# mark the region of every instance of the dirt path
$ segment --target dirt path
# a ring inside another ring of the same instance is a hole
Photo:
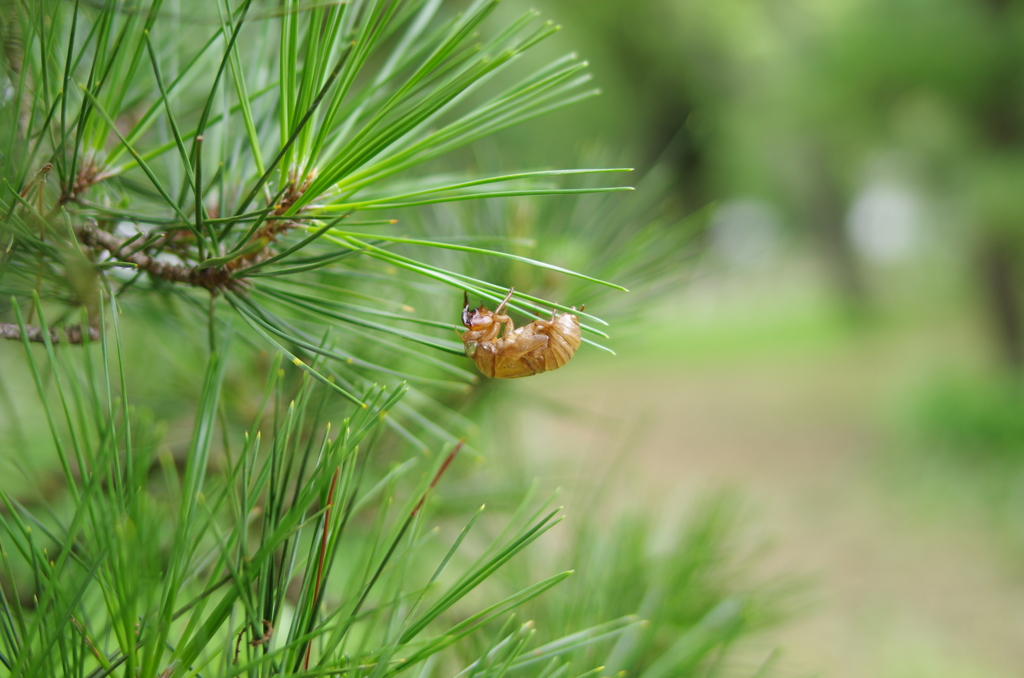
[[[708,486],[737,486],[749,501],[755,527],[773,538],[770,569],[811,574],[821,601],[815,608],[771,637],[785,646],[780,675],[960,677],[1024,675],[1024,580],[1012,574],[991,533],[974,518],[924,517],[903,498],[887,494],[879,477],[883,434],[878,423],[883,404],[909,375],[907,365],[921,365],[919,342],[912,339],[894,342],[850,341],[823,351],[685,365],[624,364],[613,359],[594,359],[580,369],[514,385],[524,391],[581,407],[595,417],[576,421],[537,413],[529,420],[529,446],[587,473],[597,467],[594,454],[608,456],[631,430],[628,481],[656,506],[678,507]]]

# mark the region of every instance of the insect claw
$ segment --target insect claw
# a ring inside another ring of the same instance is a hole
[[[469,308],[468,291],[464,291],[464,305],[462,313],[462,321],[465,326],[469,327]]]

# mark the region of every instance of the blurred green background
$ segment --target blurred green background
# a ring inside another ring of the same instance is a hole
[[[747,589],[785,590],[796,579],[801,592],[765,615],[755,604],[745,623],[761,633],[741,655],[736,674],[751,675],[771,656],[771,675],[998,677],[1024,674],[1024,232],[1024,2],[1002,0],[506,0],[490,29],[534,6],[564,28],[521,59],[541,64],[572,50],[587,59],[603,96],[515,126],[463,152],[452,165],[479,168],[633,166],[631,197],[487,200],[403,215],[402,226],[429,232],[462,223],[537,242],[538,258],[628,285],[634,293],[587,297],[595,289],[530,269],[480,260],[481,277],[578,304],[612,321],[614,357],[585,346],[569,367],[534,379],[482,384],[473,394],[442,399],[476,425],[469,439],[487,457],[446,488],[442,517],[477,507],[482,497],[505,511],[534,475],[544,490],[562,486],[573,532],[557,533],[523,570],[582,566],[564,596],[545,599],[531,613],[546,622],[584,618],[596,623],[637,610],[657,623],[659,650]],[[160,355],[128,387],[136,401],[170,424],[166,446],[184,448],[205,353],[203,329],[129,299],[124,323],[153,324],[156,333],[130,333],[134,358]],[[0,353],[5,437],[25,449],[43,445],[49,434],[18,388],[29,381],[19,353]],[[246,423],[269,359],[265,354],[240,358],[228,378],[230,415]],[[423,317],[455,319],[452,297],[423,294]]]
[[[610,506],[646,500],[665,516],[676,515],[701,488],[738,487],[752,509],[751,527],[770,537],[769,570],[810,576],[816,600],[798,620],[771,634],[783,642],[781,675],[886,676],[1013,676],[1024,672],[1024,402],[1022,398],[1024,253],[1024,3],[1007,0],[594,0],[532,3],[565,28],[544,50],[574,49],[590,62],[603,97],[503,133],[502,152],[545,166],[598,149],[637,169],[632,182],[662,181],[664,203],[698,234],[700,255],[679,267],[685,282],[660,291],[648,309],[614,328],[616,357],[583,351],[572,369],[503,387],[507,406],[526,404],[523,447],[554,482],[589,488],[603,472],[629,479],[630,491],[609,493]]]

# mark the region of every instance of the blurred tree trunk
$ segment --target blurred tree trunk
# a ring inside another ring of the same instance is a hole
[[[672,168],[676,175],[675,191],[685,212],[691,213],[708,205],[715,197],[709,187],[706,141],[690,127],[689,120],[696,109],[681,101],[659,112],[660,120],[654,127],[657,133],[651,155],[646,164],[648,168],[664,163]]]
[[[1024,366],[1024,342],[1022,342],[1022,312],[1020,286],[1020,258],[1015,247],[1005,239],[990,234],[982,249],[980,272],[989,304],[1000,352],[1006,365],[1019,374]]]
[[[845,224],[848,202],[833,175],[829,170],[820,149],[813,152],[811,161],[814,190],[812,194],[810,220],[830,276],[849,314],[854,317],[859,316],[868,308],[870,302],[862,268],[846,232]]]
[[[1007,228],[1006,217],[996,219],[996,224],[985,224],[980,244],[980,275],[993,321],[995,336],[1004,365],[1018,375],[1024,370],[1024,310],[1022,306],[1021,273],[1024,263],[1018,243],[1021,226],[1011,215],[1008,220],[1017,228]],[[1014,64],[1007,60],[999,64],[991,79],[988,94],[978,112],[978,122],[990,151],[997,156],[1020,153],[1024,148],[1024,123],[1019,104],[1021,78]],[[1010,8],[1020,3],[1013,0],[982,0],[994,17],[995,38],[1005,45],[1010,44],[1016,39],[1016,33],[1008,29]]]

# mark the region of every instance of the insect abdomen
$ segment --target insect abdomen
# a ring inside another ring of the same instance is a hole
[[[581,343],[581,337],[579,323],[577,317],[571,314],[562,314],[552,323],[548,332],[549,337],[547,367],[548,371],[561,367],[571,359]]]
[[[514,339],[505,349],[506,355],[502,355],[503,351],[499,350],[491,367],[495,378],[519,378],[557,369],[565,364],[571,359],[581,342],[579,325],[577,317],[571,314],[564,314],[551,321],[536,321],[523,329],[525,335],[543,335],[547,340],[543,345],[524,353],[517,353],[513,350],[518,340]],[[486,373],[481,361],[477,361],[478,366]]]

